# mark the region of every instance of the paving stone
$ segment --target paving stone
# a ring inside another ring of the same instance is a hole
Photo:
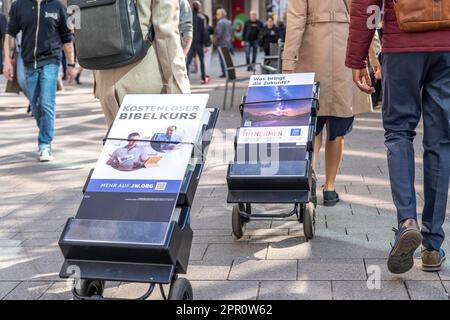
[[[1,300],[15,288],[21,283],[17,281],[0,281],[0,300]]]
[[[257,298],[259,283],[255,281],[191,281],[193,289],[194,299],[199,300],[233,300],[237,301],[250,300],[254,300]]]
[[[201,244],[192,244],[190,254],[190,260],[202,260],[206,251],[208,244],[203,243]]]
[[[412,300],[448,300],[449,298],[443,284],[439,281],[406,281],[406,285],[410,296]]]
[[[227,280],[231,269],[231,263],[223,263],[201,262],[191,262],[188,267],[188,272],[186,276],[189,280]]]
[[[446,281],[450,281],[450,264],[447,259],[442,266],[442,270],[439,273],[440,279]],[[446,252],[450,252],[450,251],[447,250]]]
[[[193,243],[198,244],[214,244],[212,243],[219,244],[232,244],[236,243],[245,242],[249,240],[251,238],[247,235],[243,236],[241,239],[237,240],[234,236],[228,235],[226,236],[194,236],[193,241]]]
[[[2,299],[7,300],[36,300],[40,298],[47,290],[51,286],[51,282],[39,281],[23,281]]]
[[[267,245],[263,244],[250,244],[242,243],[240,244],[211,244],[209,245],[203,260],[210,262],[230,262],[234,260],[243,259],[265,259],[267,252]]]
[[[414,267],[409,271],[403,274],[399,275],[393,274],[388,271],[387,266],[387,259],[365,259],[366,267],[367,268],[370,266],[376,266],[380,268],[381,276],[381,280],[420,280],[435,281],[440,280],[438,274],[435,272],[423,272],[420,268],[421,264],[421,260],[416,258],[414,261]]]
[[[334,259],[332,260],[326,259],[320,260],[298,260],[298,275],[297,279],[304,281],[318,280],[322,281],[327,280],[345,280],[349,281],[356,280],[367,280],[363,259]]]
[[[368,289],[367,282],[365,281],[332,281],[333,297],[334,300],[409,300],[409,298],[405,285],[402,281],[382,281],[380,285],[381,289]]]
[[[73,300],[72,290],[72,286],[73,286],[70,282],[62,281],[58,281],[51,284],[51,285],[39,299],[42,300]]]
[[[258,300],[297,300],[301,301],[306,300],[332,300],[331,282],[327,281],[261,281],[260,290]]]
[[[386,256],[386,252],[370,248],[370,244],[367,242],[362,242],[358,244],[354,244],[350,242],[331,239],[320,239],[316,238],[307,243],[300,243],[297,241],[288,240],[283,242],[269,244],[267,259],[297,259],[301,260],[306,259],[355,259],[369,257],[377,258],[378,257],[383,258]]]
[[[293,260],[235,260],[232,266],[230,274],[230,280],[297,280],[297,261]]]

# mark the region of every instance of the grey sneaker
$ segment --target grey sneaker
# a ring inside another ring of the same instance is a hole
[[[413,267],[414,263],[413,255],[422,242],[422,236],[418,226],[416,220],[412,219],[408,219],[401,223],[398,230],[394,228],[392,230],[396,232],[394,245],[389,255],[387,265],[390,272],[396,274],[400,274],[405,273]]]
[[[441,271],[443,262],[446,260],[446,256],[444,251],[441,249],[438,251],[432,250],[428,250],[424,248],[421,253],[422,261],[422,270],[428,272],[434,272]]]
[[[44,148],[39,151],[39,161],[42,162],[48,162],[53,160],[53,157],[51,153],[51,149],[49,148]]]

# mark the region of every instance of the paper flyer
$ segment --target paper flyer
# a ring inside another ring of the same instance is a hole
[[[88,192],[173,193],[178,193],[185,174],[186,168],[190,160],[193,148],[192,144],[195,143],[200,129],[206,106],[208,95],[129,95],[125,98],[110,132],[87,189]]]
[[[248,89],[242,122],[238,142],[240,144],[267,143],[294,143],[300,145],[306,144],[308,138],[310,113],[313,100],[314,81],[315,73],[305,73],[305,74],[259,75],[252,76]]]
[[[208,95],[132,95],[126,96],[108,135],[101,154],[87,186],[85,195],[77,215],[81,219],[140,221],[168,223],[172,217],[188,166],[191,161],[194,144],[200,136],[205,117]]]

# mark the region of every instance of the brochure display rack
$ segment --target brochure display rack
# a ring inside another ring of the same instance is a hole
[[[268,220],[276,218],[285,218],[296,215],[299,222],[304,224],[304,233],[307,240],[314,238],[315,224],[315,208],[311,201],[311,191],[313,143],[317,119],[318,101],[320,93],[319,84],[314,82],[314,74],[265,75],[255,76],[251,78],[247,94],[241,106],[242,123],[237,133],[235,144],[235,160],[229,165],[227,177],[228,191],[228,203],[234,203],[232,214],[233,233],[238,240],[243,236],[246,224],[253,220]],[[252,204],[269,204],[271,203],[291,203],[295,205],[291,212],[280,214],[252,213]]]
[[[190,210],[202,172],[209,141],[205,139],[207,131],[215,128],[219,110],[206,108],[209,95],[130,95],[125,98],[116,118],[104,141],[104,146],[95,169],[91,171],[83,191],[84,195],[76,216],[68,220],[59,242],[65,260],[60,273],[61,278],[77,277],[81,279],[73,289],[75,299],[104,299],[103,292],[106,281],[137,282],[149,284],[149,289],[140,299],[147,299],[158,284],[164,299],[185,300],[193,299],[192,287],[187,279],[177,277],[187,271],[193,233],[190,227]],[[162,284],[171,284],[168,296],[163,289]]]

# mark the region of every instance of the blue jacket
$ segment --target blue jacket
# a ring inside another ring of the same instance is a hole
[[[11,7],[8,28],[8,34],[14,38],[22,30],[22,56],[26,67],[33,68],[38,68],[48,64],[59,64],[61,60],[62,54],[63,44],[72,42],[73,38],[72,32],[67,25],[68,16],[66,7],[58,0],[43,0],[39,6],[35,0],[16,0]]]

